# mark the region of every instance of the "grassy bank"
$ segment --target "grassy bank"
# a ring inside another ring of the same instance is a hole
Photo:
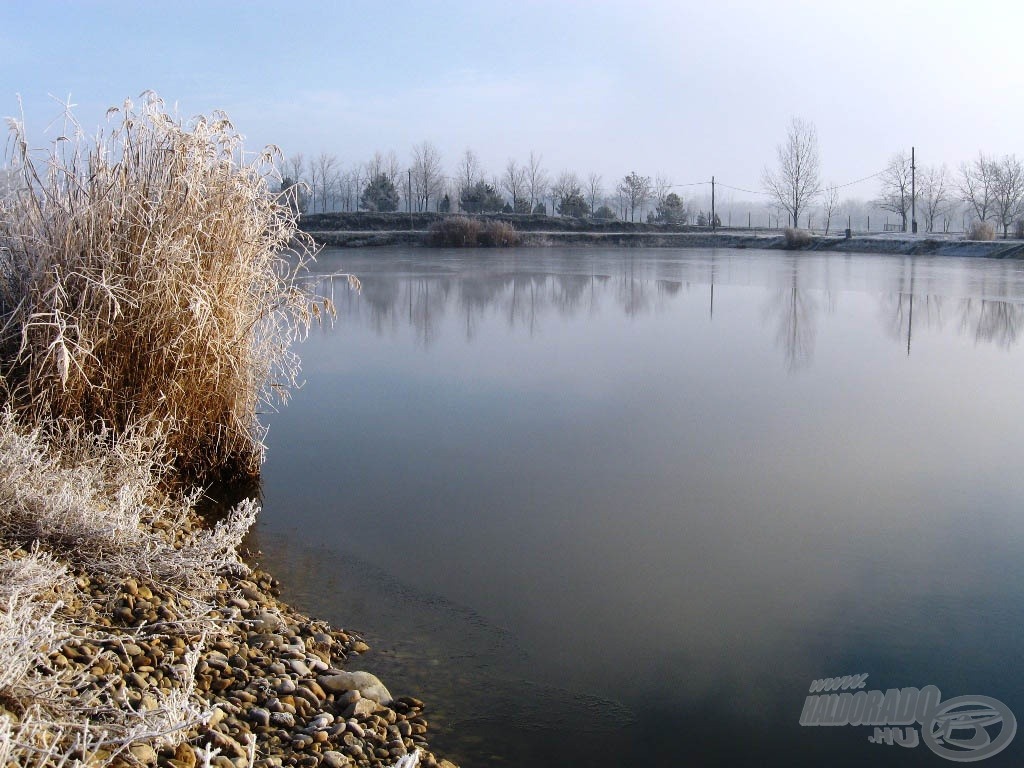
[[[524,247],[717,248],[791,250],[812,252],[825,251],[903,255],[938,255],[998,258],[1024,258],[1024,240],[970,240],[959,236],[857,235],[847,238],[841,235],[809,235],[803,243],[788,242],[784,234],[779,232],[736,229],[721,229],[717,231],[517,231],[517,245]],[[308,229],[306,233],[320,245],[335,247],[366,247],[404,245],[438,247],[429,231],[407,230],[384,231],[380,230]]]
[[[286,399],[299,364],[289,347],[316,320],[332,314],[331,304],[301,291],[295,278],[312,251],[288,204],[269,192],[274,156],[243,157],[240,137],[224,116],[197,119],[186,126],[167,114],[158,98],[147,96],[143,104],[116,110],[109,132],[90,142],[75,133],[37,154],[19,122],[10,124],[16,195],[0,202],[0,648],[0,765],[51,766],[328,766],[439,763],[428,751],[422,701],[392,695],[373,677],[344,669],[366,646],[359,638],[297,613],[277,599],[274,579],[246,566],[237,548],[259,511],[253,500],[242,501],[213,525],[198,515],[196,482],[257,475],[265,451],[258,410]]]
[[[425,231],[447,218],[459,217],[472,219],[481,223],[500,222],[510,225],[520,232],[690,232],[710,231],[710,228],[685,225],[564,217],[539,214],[512,214],[498,213],[476,214],[445,214],[430,212],[336,212],[319,214],[303,214],[300,220],[300,227],[305,231],[331,232],[351,231],[364,232]]]

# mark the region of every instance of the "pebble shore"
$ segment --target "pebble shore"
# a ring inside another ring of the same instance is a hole
[[[97,691],[106,691],[119,705],[138,711],[156,708],[159,698],[194,681],[195,690],[213,716],[187,730],[187,742],[162,752],[141,741],[114,758],[114,764],[191,768],[204,765],[205,754],[214,753],[209,765],[229,768],[277,768],[283,766],[342,768],[349,766],[389,766],[418,750],[420,764],[432,768],[456,768],[429,752],[425,702],[406,695],[393,698],[381,682],[368,673],[355,672],[359,655],[370,649],[360,637],[300,614],[279,600],[278,582],[268,574],[257,570],[223,577],[205,626],[178,620],[194,611],[190,598],[142,579],[113,580],[96,574],[74,573],[75,592],[63,596],[63,614],[79,629],[48,657],[54,674],[77,672]],[[199,663],[191,670],[186,656],[194,648],[200,648]]]

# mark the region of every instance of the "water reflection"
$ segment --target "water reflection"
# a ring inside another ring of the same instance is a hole
[[[989,342],[1008,349],[1017,343],[1024,320],[1024,308],[1021,304],[1002,301],[969,298],[960,300],[958,309],[959,315],[959,328],[962,333],[973,335],[975,341]]]
[[[917,765],[932,755],[867,750],[866,734],[842,729],[801,729],[796,721],[811,678],[865,671],[878,686],[937,684],[947,693],[993,695],[1024,713],[1024,679],[1007,665],[1020,654],[1023,479],[1014,464],[1024,445],[1016,414],[1024,412],[1024,358],[1017,346],[1024,282],[1015,263],[731,252],[549,250],[521,252],[351,251],[324,254],[322,270],[356,272],[365,284],[362,295],[335,292],[340,321],[300,346],[308,387],[273,421],[258,542],[292,597],[368,634],[377,654],[360,659],[398,688],[431,701],[439,741],[468,764],[551,765],[678,765],[682,741],[696,765]]]
[[[816,317],[820,309],[819,303],[810,291],[800,285],[800,259],[793,255],[785,261],[785,268],[788,275],[784,286],[776,290],[774,300],[769,303],[765,314],[774,317],[776,325],[776,345],[782,351],[788,370],[795,371],[810,363],[813,355],[816,335]]]
[[[458,327],[467,342],[475,342],[479,326],[491,313],[502,317],[510,330],[523,330],[532,338],[550,317],[568,319],[614,311],[632,318],[663,312],[698,288],[706,292],[708,319],[715,319],[716,293],[754,281],[767,283],[762,319],[774,329],[774,342],[788,371],[795,372],[812,365],[821,313],[835,314],[848,275],[837,272],[838,258],[815,258],[802,253],[774,259],[772,275],[759,275],[745,256],[724,257],[712,251],[708,260],[646,260],[627,251],[613,260],[596,260],[586,272],[538,269],[534,262],[479,266],[456,275],[361,272],[363,293],[338,292],[329,277],[321,275],[311,282],[312,289],[334,296],[341,313],[341,325],[368,326],[381,336],[413,328],[417,342],[426,349],[438,341],[451,317],[459,317]],[[915,328],[942,331],[953,315],[957,332],[977,343],[989,343],[1008,350],[1018,343],[1024,323],[1024,307],[1019,292],[1023,276],[1016,263],[987,262],[963,285],[949,283],[942,260],[917,258],[881,259],[868,279],[878,286],[879,321],[883,332],[911,354]],[[329,265],[339,258],[336,251],[321,258]],[[719,311],[732,311],[736,304],[722,306],[719,299]]]

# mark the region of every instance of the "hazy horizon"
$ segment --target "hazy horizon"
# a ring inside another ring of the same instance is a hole
[[[607,188],[631,170],[684,185],[717,177],[724,199],[761,199],[728,186],[759,192],[761,172],[773,159],[793,115],[816,124],[821,149],[823,182],[843,185],[879,172],[894,153],[916,147],[919,166],[946,163],[952,171],[981,152],[996,155],[1019,153],[1018,127],[1024,120],[1024,107],[1013,98],[1024,76],[1024,56],[1015,31],[1024,14],[1015,4],[932,2],[877,3],[729,2],[709,6],[693,3],[518,3],[513,7],[461,2],[430,4],[230,4],[209,8],[191,2],[172,9],[120,2],[42,3],[32,6],[1,0],[0,45],[8,54],[0,89],[0,112],[18,115],[20,93],[32,142],[41,147],[60,133],[60,125],[49,127],[67,96],[88,133],[102,124],[106,108],[151,88],[186,116],[224,109],[255,150],[272,142],[288,154],[335,154],[345,168],[391,149],[408,165],[413,145],[428,140],[438,148],[449,175],[467,147],[476,151],[488,176],[499,174],[510,157],[522,162],[535,150],[552,176],[563,170],[602,174]],[[877,195],[877,181],[870,180],[845,188],[843,197],[869,199]]]

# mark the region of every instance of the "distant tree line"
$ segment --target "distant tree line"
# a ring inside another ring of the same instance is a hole
[[[671,191],[671,181],[661,175],[652,179],[632,171],[607,190],[601,175],[591,172],[585,179],[569,169],[551,176],[538,153],[532,151],[525,163],[510,159],[500,174],[487,174],[474,150],[468,148],[459,158],[452,173],[444,173],[440,153],[429,141],[414,146],[408,163],[404,168],[395,152],[377,153],[369,160],[344,168],[335,155],[323,153],[309,159],[300,153],[289,156],[284,163],[280,189],[287,194],[292,205],[302,212],[364,211],[381,212],[404,210],[441,212],[543,214],[581,218],[638,220],[676,224],[698,223],[699,212],[678,193]]]
[[[878,194],[868,200],[840,197],[843,187],[823,180],[817,134],[813,124],[793,117],[784,141],[778,145],[774,165],[764,167],[758,201],[737,201],[727,187],[719,191],[713,217],[708,186],[686,185],[690,192],[685,198],[668,177],[630,172],[607,186],[601,175],[592,172],[585,177],[569,169],[551,175],[539,154],[532,151],[523,163],[510,158],[499,174],[488,173],[473,150],[466,149],[447,173],[438,148],[426,141],[414,146],[405,165],[393,150],[344,167],[335,155],[323,153],[308,159],[302,154],[291,155],[284,163],[281,188],[300,211],[314,213],[337,211],[427,211],[481,213],[544,214],[578,218],[611,219],[679,224],[773,227],[794,226],[828,232],[836,228],[911,230],[911,211],[915,211],[921,232],[943,232],[981,223],[998,229],[1007,237],[1011,229],[1024,236],[1024,164],[1013,155],[996,158],[982,153],[953,173],[944,165],[920,164],[912,175],[909,152],[896,151],[877,175]]]

